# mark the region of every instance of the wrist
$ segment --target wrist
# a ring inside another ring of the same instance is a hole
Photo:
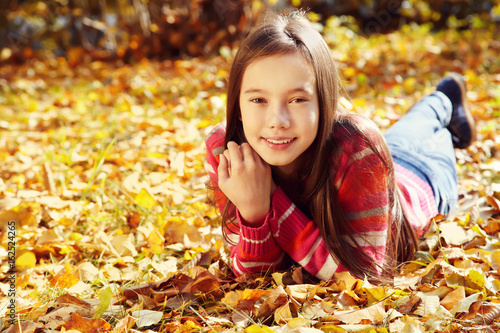
[[[238,214],[242,223],[247,226],[256,228],[261,226],[265,223],[266,217],[269,211],[269,208],[268,210],[264,212],[264,210],[260,211],[254,209],[247,212],[245,211],[238,210]]]

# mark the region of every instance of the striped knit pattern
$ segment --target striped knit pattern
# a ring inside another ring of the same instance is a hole
[[[427,230],[429,226],[430,219],[438,214],[438,211],[431,187],[414,173],[400,165],[395,164],[395,170],[400,190],[400,196],[405,199],[401,200],[403,208],[410,223],[413,227],[418,237],[422,236]]]
[[[286,268],[289,257],[319,279],[327,280],[336,272],[345,270],[342,263],[336,262],[330,254],[317,226],[287,196],[279,186],[271,197],[271,208],[260,228],[245,227],[237,211],[239,236],[234,235],[237,244],[230,247],[233,270],[239,275],[248,272],[263,272]],[[382,264],[384,260],[388,233],[389,204],[388,187],[388,170],[358,134],[340,125],[335,133],[336,141],[343,146],[340,155],[336,156],[334,183],[338,191],[338,201],[349,223],[358,247],[345,235],[347,241],[351,243],[355,251],[363,249],[374,262]],[[417,231],[425,229],[431,218],[438,213],[431,188],[408,170],[399,166],[395,166],[396,176],[400,186],[400,197],[406,214]],[[217,179],[218,156],[224,149],[225,124],[219,124],[206,139],[208,170],[213,187],[217,188]],[[359,120],[372,138],[383,138],[370,120]],[[228,198],[216,188],[215,193],[218,206],[221,212]]]

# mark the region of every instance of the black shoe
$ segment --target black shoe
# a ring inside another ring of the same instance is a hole
[[[451,120],[447,128],[451,132],[454,147],[462,149],[469,147],[476,137],[476,132],[475,123],[466,102],[466,87],[464,78],[459,73],[451,72],[442,79],[436,88],[437,91],[441,91],[449,98],[453,106]]]

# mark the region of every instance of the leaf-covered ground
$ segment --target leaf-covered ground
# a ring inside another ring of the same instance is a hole
[[[375,286],[342,273],[329,282],[313,281],[300,269],[263,276],[234,277],[227,264],[227,252],[218,227],[219,219],[204,185],[208,178],[204,166],[204,137],[224,116],[225,92],[232,50],[224,49],[217,58],[154,62],[145,60],[133,65],[90,62],[73,68],[64,59],[34,60],[22,65],[0,66],[0,269],[0,328],[12,332],[122,332],[126,331],[173,332],[244,330],[248,332],[427,332],[499,331],[500,304],[500,133],[500,46],[498,25],[477,19],[470,30],[432,32],[428,26],[409,25],[387,35],[361,36],[347,18],[332,18],[323,31],[337,61],[346,92],[341,104],[372,117],[384,131],[423,95],[430,92],[448,70],[465,74],[469,91],[467,95],[478,129],[478,140],[466,151],[457,151],[460,180],[460,208],[445,220],[437,222],[423,240],[417,260],[403,266],[393,285]],[[16,324],[12,325],[10,306],[15,301]],[[17,260],[7,260],[15,252]]]

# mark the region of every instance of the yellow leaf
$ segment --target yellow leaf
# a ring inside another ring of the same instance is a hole
[[[153,196],[146,190],[148,189],[143,188],[137,195],[135,199],[137,203],[145,209],[148,210],[152,208],[155,204],[155,200]]]
[[[245,333],[274,333],[274,331],[269,328],[265,325],[264,324],[261,328],[257,325],[253,324],[245,329]]]
[[[414,77],[410,77],[403,82],[403,86],[405,93],[409,94],[413,93],[416,89],[416,85],[417,81]]]
[[[287,326],[288,324],[288,328],[292,330],[302,327],[309,327],[308,323],[310,323],[310,320],[303,318],[293,318],[292,320],[288,321]]]
[[[184,260],[189,261],[193,259],[193,254],[191,252],[193,251],[189,250],[186,250],[184,254]]]
[[[148,151],[147,153],[147,157],[156,158],[166,158],[166,156],[165,155],[161,153]]]
[[[32,268],[35,267],[36,263],[36,257],[34,253],[30,251],[27,251],[22,254],[16,259],[15,264],[17,270],[21,271],[28,268]]]
[[[159,254],[163,251],[165,239],[164,238],[159,232],[159,231],[155,229],[149,234],[148,239],[148,243],[150,248],[154,254]]]
[[[77,232],[74,232],[70,234],[69,239],[70,240],[76,241],[80,241],[83,237],[83,235]]]
[[[327,324],[320,327],[321,330],[326,333],[342,333],[347,332],[347,331],[339,326],[331,324]]]
[[[100,302],[95,313],[94,314],[94,319],[100,318],[108,309],[111,302],[112,296],[113,298],[113,293],[111,287],[109,286],[103,290],[102,291],[99,296]]]
[[[191,320],[187,320],[184,324],[182,324],[176,332],[182,333],[187,332],[199,332],[201,331],[201,327],[197,325],[192,321]]]
[[[276,272],[271,274],[274,280],[278,286],[284,286],[283,282],[282,281],[284,273]]]
[[[471,270],[468,274],[466,279],[465,282],[465,287],[471,289],[475,291],[484,291],[485,281],[484,276],[483,278],[482,274],[475,270]]]

